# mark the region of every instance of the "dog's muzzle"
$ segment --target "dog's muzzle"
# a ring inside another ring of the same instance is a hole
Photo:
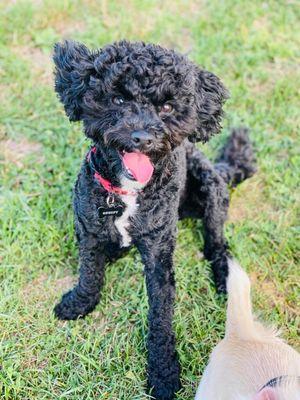
[[[134,131],[131,135],[132,144],[134,148],[140,151],[148,151],[152,149],[154,145],[154,143],[156,139],[153,134],[150,133],[142,130],[143,131]]]

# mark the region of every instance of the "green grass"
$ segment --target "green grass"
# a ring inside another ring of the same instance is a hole
[[[254,285],[253,295],[255,308],[262,317],[280,327],[289,343],[299,347],[299,231],[296,224],[299,217],[299,132],[299,8],[296,1],[248,1],[244,0],[176,1],[167,2],[146,0],[134,1],[59,0],[29,1],[1,1],[0,40],[0,177],[1,181],[0,210],[1,215],[0,288],[0,387],[1,399],[9,400],[16,399],[105,399],[114,400],[145,399],[146,330],[147,300],[140,259],[135,251],[109,268],[101,302],[95,311],[84,320],[62,323],[54,319],[52,309],[61,296],[76,281],[77,255],[72,226],[71,191],[81,161],[89,145],[82,135],[80,126],[68,122],[53,90],[51,55],[53,43],[63,37],[75,38],[95,48],[118,38],[138,39],[156,42],[189,53],[192,59],[220,76],[232,93],[227,105],[223,133],[201,148],[212,157],[226,137],[230,126],[242,123],[250,126],[258,160],[259,172],[232,192],[230,215],[226,228],[226,234],[235,255],[251,275]],[[179,237],[176,255],[177,289],[175,327],[182,368],[183,389],[178,396],[180,400],[192,398],[211,349],[224,333],[225,301],[216,295],[211,281],[209,267],[200,254],[203,242],[200,222],[185,221],[179,225]]]

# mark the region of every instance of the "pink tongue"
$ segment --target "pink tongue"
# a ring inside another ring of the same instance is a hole
[[[141,183],[147,183],[151,178],[154,169],[149,157],[141,153],[134,153],[136,152],[126,153],[125,151],[123,158],[123,162],[125,166],[130,172],[137,181]]]

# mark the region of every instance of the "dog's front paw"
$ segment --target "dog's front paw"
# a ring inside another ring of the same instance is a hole
[[[89,298],[78,296],[76,288],[63,295],[61,302],[54,307],[54,313],[57,318],[61,320],[75,320],[83,317],[92,311],[93,311],[98,302],[98,298],[93,297]]]
[[[149,369],[149,373],[148,386],[150,394],[157,400],[173,400],[175,397],[175,393],[181,388],[180,377],[180,366],[177,358],[170,367],[166,366],[164,369],[162,365],[157,365],[156,368]],[[157,363],[159,364],[161,360],[157,359]]]

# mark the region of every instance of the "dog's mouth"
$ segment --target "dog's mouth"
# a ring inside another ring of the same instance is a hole
[[[124,168],[124,173],[128,179],[134,180],[140,183],[144,184],[148,182],[151,178],[153,174],[154,168],[150,158],[146,155],[140,152],[132,152],[120,151],[119,154]]]

